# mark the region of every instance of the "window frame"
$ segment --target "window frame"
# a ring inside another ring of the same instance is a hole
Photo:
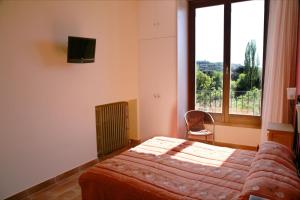
[[[190,0],[188,6],[188,43],[189,47],[188,76],[188,110],[195,110],[195,12],[197,8],[213,6],[220,5],[224,5],[224,28],[223,61],[223,92],[222,113],[209,113],[213,115],[213,116],[217,124],[223,125],[236,126],[257,128],[261,128],[261,116],[254,116],[235,114],[229,114],[229,108],[230,78],[230,74],[231,73],[226,73],[226,69],[230,72],[231,36],[231,4],[238,2],[251,1],[249,0]],[[265,0],[264,17],[264,22],[263,45],[263,59],[262,82],[261,109],[262,114],[264,87],[265,62],[266,52],[267,36],[268,28],[269,6],[269,0]]]

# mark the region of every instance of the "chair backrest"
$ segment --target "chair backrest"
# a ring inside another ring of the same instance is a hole
[[[206,112],[197,110],[191,110],[187,112],[186,111],[185,118],[186,126],[188,131],[199,131],[205,129],[204,123],[205,124],[214,124],[214,120],[210,114]]]

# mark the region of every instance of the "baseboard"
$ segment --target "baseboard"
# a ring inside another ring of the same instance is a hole
[[[216,142],[215,140],[214,145],[220,146],[233,148],[238,149],[251,150],[256,151],[257,149],[257,147],[244,145],[234,144],[230,143]]]
[[[6,200],[19,200],[31,195],[45,188],[57,183],[57,182],[61,180],[69,177],[76,173],[86,169],[98,163],[98,159],[94,159],[94,160],[88,162],[84,164],[72,169],[57,176],[47,180],[41,183],[31,187],[12,196],[5,199]]]

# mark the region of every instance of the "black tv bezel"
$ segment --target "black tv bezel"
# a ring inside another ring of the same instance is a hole
[[[96,39],[94,38],[79,37],[75,36],[68,36],[68,40],[67,61],[69,63],[91,63],[95,62],[96,45]],[[92,58],[82,58],[78,59],[74,58],[70,58],[70,38],[79,39],[85,40],[94,41],[94,57]]]

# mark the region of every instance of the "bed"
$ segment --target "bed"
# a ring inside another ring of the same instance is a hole
[[[205,200],[240,199],[249,199],[250,194],[269,199],[283,199],[300,200],[300,182],[294,162],[295,158],[293,153],[284,146],[273,142],[266,142],[260,146],[258,152],[252,151],[235,149],[215,146],[203,143],[188,141],[181,139],[165,137],[155,137],[137,146],[114,157],[101,162],[88,170],[80,176],[79,181],[82,191],[82,200],[185,200],[200,199]]]

